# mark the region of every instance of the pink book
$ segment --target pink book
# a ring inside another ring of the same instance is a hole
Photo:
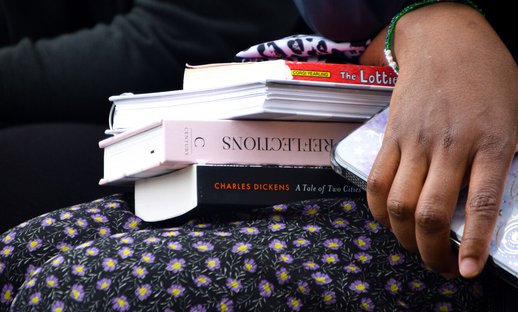
[[[160,175],[194,164],[232,164],[257,165],[330,166],[330,153],[334,144],[359,126],[359,123],[334,122],[281,121],[225,120],[163,120],[140,128],[127,131],[99,142],[99,146],[104,150],[104,172],[100,184],[118,183],[132,181],[143,178]]]

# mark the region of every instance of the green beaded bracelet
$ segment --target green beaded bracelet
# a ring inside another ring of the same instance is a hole
[[[395,26],[397,22],[401,17],[409,12],[422,7],[428,5],[440,2],[457,2],[466,4],[472,7],[482,13],[482,12],[476,4],[469,0],[448,1],[434,0],[423,0],[418,2],[413,3],[407,6],[391,19],[387,32],[385,42],[385,50],[384,48],[385,57],[390,67],[392,67],[395,72],[399,74],[399,67],[397,63],[394,59],[392,53],[392,44],[394,33]]]

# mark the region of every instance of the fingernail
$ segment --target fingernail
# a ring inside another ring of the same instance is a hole
[[[473,258],[468,257],[463,259],[462,258],[459,269],[462,276],[466,278],[470,278],[474,277],[479,274],[478,262]]]

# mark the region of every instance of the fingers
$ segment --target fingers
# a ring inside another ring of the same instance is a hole
[[[416,241],[421,256],[425,264],[435,271],[441,273],[446,276],[451,277],[458,275],[458,264],[456,256],[451,249],[450,238],[451,219],[455,209],[465,172],[466,168],[466,161],[464,155],[454,155],[444,152],[434,156],[431,162],[428,175],[421,191],[415,214],[415,221]]]
[[[392,230],[395,235],[403,246],[407,249],[414,252],[418,251],[416,239],[414,216],[422,188],[427,175],[429,165],[426,157],[417,147],[409,153],[403,154],[398,170],[391,186],[387,201],[387,210]]]
[[[385,138],[385,139],[373,165],[370,172],[367,183],[367,199],[370,210],[375,219],[384,225],[390,228],[390,222],[387,211],[387,198],[395,175],[399,166],[400,152],[399,148],[396,143],[392,140]]]
[[[512,153],[506,153],[503,151],[495,151],[495,153],[478,153],[472,163],[471,173],[466,208],[466,220],[459,255],[459,267],[461,275],[467,278],[472,278],[479,274],[482,270],[487,259],[489,251],[489,246],[496,221],[499,213],[499,209],[506,177],[512,160]]]

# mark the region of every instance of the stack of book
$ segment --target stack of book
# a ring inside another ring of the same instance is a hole
[[[344,197],[362,190],[334,172],[330,165],[330,154],[335,144],[389,104],[391,94],[397,75],[388,67],[364,66],[348,64],[312,63],[279,60],[251,63],[228,63],[185,67],[184,90],[139,94],[127,93],[110,97],[112,105],[108,132],[114,135],[98,143],[104,151],[104,172],[100,184],[134,183],[136,215],[147,221],[160,221],[178,216],[198,207],[239,207],[262,206],[323,197]]]

